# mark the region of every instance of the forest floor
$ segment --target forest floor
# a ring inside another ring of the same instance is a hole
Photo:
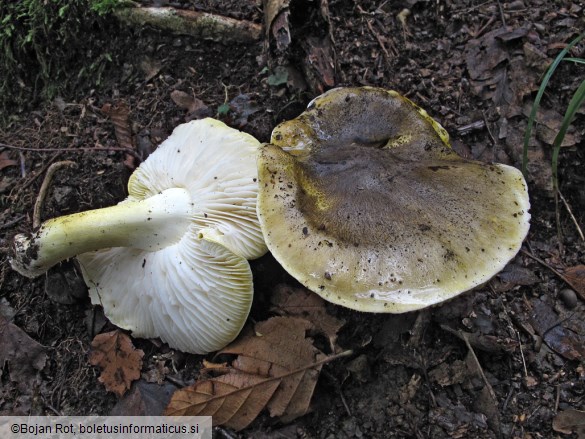
[[[96,40],[96,50],[108,54],[109,63],[99,84],[67,90],[59,98],[11,113],[10,122],[0,129],[0,299],[0,359],[0,414],[159,414],[175,387],[192,383],[197,378],[203,357],[175,352],[159,342],[137,339],[133,343],[145,352],[141,378],[126,397],[118,398],[97,381],[100,371],[87,360],[93,336],[114,329],[99,309],[92,306],[74,261],[64,263],[32,281],[12,271],[7,259],[12,236],[31,230],[34,204],[49,165],[66,159],[76,163],[55,173],[42,206],[42,219],[114,204],[125,198],[127,180],[136,161],[122,149],[129,146],[144,158],[181,123],[207,116],[216,117],[266,143],[275,124],[298,116],[312,98],[335,86],[373,86],[396,90],[422,107],[445,127],[458,154],[483,161],[521,166],[522,142],[530,109],[545,70],[560,50],[585,29],[585,8],[582,2],[518,0],[512,2],[463,0],[386,2],[365,0],[293,1],[269,3],[282,13],[271,18],[271,32],[262,31],[256,40],[243,42],[212,41],[159,30],[149,26],[136,27],[111,21],[116,32],[94,29],[83,37]],[[308,414],[286,424],[264,413],[242,433],[218,428],[216,437],[305,438],[545,438],[583,435],[585,400],[585,246],[577,225],[585,228],[584,113],[579,112],[560,154],[560,192],[564,197],[557,216],[551,184],[551,145],[569,100],[584,76],[583,66],[563,62],[545,94],[529,150],[528,182],[531,201],[531,230],[519,255],[485,286],[429,310],[401,315],[365,314],[327,304],[327,313],[345,322],[336,343],[354,355],[324,365]],[[270,299],[278,284],[301,288],[269,254],[251,264],[255,278],[255,297],[251,317],[257,322],[271,316]],[[179,1],[166,6],[217,13],[261,27],[265,20],[262,3],[254,0],[224,2],[205,0],[197,2]],[[131,135],[126,146],[116,134],[116,117]],[[572,50],[572,56],[585,56],[583,43]],[[572,288],[558,274],[573,276]],[[80,66],[73,66],[69,74],[77,76]]]

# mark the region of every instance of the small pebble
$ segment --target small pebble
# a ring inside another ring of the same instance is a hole
[[[566,307],[570,309],[574,308],[577,305],[578,299],[576,294],[572,289],[566,288],[564,289],[563,289],[559,292],[559,296],[562,301]]]

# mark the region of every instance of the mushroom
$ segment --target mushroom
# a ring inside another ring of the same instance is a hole
[[[301,283],[327,300],[360,311],[398,313],[420,309],[446,300],[487,281],[517,254],[529,228],[529,200],[525,181],[518,169],[502,164],[488,164],[462,158],[451,149],[447,132],[423,110],[394,91],[365,87],[333,89],[313,100],[300,116],[277,126],[272,133],[271,143],[261,147],[258,160],[259,176],[258,214],[268,248],[281,265]]]
[[[252,274],[247,260],[261,257],[267,251],[256,214],[257,180],[256,156],[259,143],[254,137],[231,128],[216,120],[207,118],[178,126],[169,138],[136,169],[128,183],[129,197],[116,206],[69,215],[47,221],[32,235],[17,235],[14,240],[13,268],[24,276],[35,277],[60,261],[76,255],[93,304],[102,304],[106,316],[117,326],[132,331],[135,337],[159,337],[174,348],[193,353],[205,353],[221,349],[238,335],[248,315],[253,295]]]

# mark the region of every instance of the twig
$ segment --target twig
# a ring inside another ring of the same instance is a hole
[[[559,201],[559,193],[557,183],[553,180],[553,188],[555,191],[554,195],[555,207],[555,216],[557,233],[557,237],[559,252],[562,256],[564,254],[563,233],[561,226],[560,214]]]
[[[486,128],[491,139],[493,145],[492,154],[493,160],[496,161],[496,151],[497,143],[492,133],[484,111],[482,111],[483,120]]]
[[[528,373],[524,355],[523,352],[523,348],[520,336],[519,331],[516,331],[519,343],[519,347],[522,360],[525,376],[526,377],[528,377]]]
[[[484,114],[484,120],[478,120],[469,124],[455,128],[460,136],[463,136],[471,133],[471,132],[480,130],[486,127],[485,116]]]
[[[512,384],[510,384],[510,389],[502,407],[502,412],[506,412],[508,404],[512,397],[514,393],[514,388]]]
[[[557,192],[564,205],[568,212],[573,222],[582,241],[585,241],[585,237],[582,230],[579,225],[574,215],[570,206],[560,191],[557,188]]]
[[[335,377],[327,371],[322,369],[321,373],[331,381],[335,386],[337,391],[338,391],[340,398],[348,416],[352,417],[352,413],[341,389],[341,386],[339,382],[336,377]]]
[[[493,2],[489,1],[486,1],[486,2],[481,3],[468,8],[464,8],[457,10],[452,11],[454,15],[455,14],[464,13],[468,13],[487,5]]]
[[[44,174],[51,164],[56,160],[60,153],[55,153],[52,157],[48,159],[44,165],[41,170],[39,170],[36,174],[33,172],[34,175],[26,182],[21,185],[19,185],[17,193],[19,193],[27,189],[30,185],[34,183],[39,176]],[[10,194],[12,198],[14,189],[13,189]]]
[[[346,410],[346,412],[350,418],[352,415],[352,413],[349,407],[342,391],[341,388],[338,388],[338,391],[342,402]]]
[[[142,159],[141,155],[136,151],[132,149],[123,147],[87,147],[65,148],[39,148],[21,147],[0,142],[0,146],[8,148],[13,149],[24,151],[43,152],[74,152],[109,151],[121,151],[131,155],[135,157],[139,160],[143,160]]]
[[[485,30],[495,21],[495,18],[493,16],[488,19],[488,20],[478,31],[472,34],[473,38],[477,38],[481,35],[482,35]]]
[[[494,402],[496,402],[497,398],[495,393],[484,372],[472,346],[470,342],[466,333],[462,331],[458,331],[461,337],[464,341],[469,351],[472,356],[480,374],[487,388],[490,395]]]
[[[386,47],[379,33],[374,29],[370,20],[366,18],[365,21],[368,29],[372,35],[377,41],[379,45],[382,50],[386,62],[390,61],[392,57]],[[357,5],[358,12],[362,15],[373,16],[374,14],[366,11],[359,5]]]
[[[428,373],[427,363],[425,357],[419,352],[417,352],[419,357],[418,360],[419,365],[419,369],[422,373],[428,390],[432,405],[435,409],[438,405],[433,391]]]
[[[544,261],[521,248],[520,252],[534,260],[547,268],[551,271],[567,284],[571,285],[571,284],[565,276]]]
[[[502,22],[502,26],[505,27],[506,27],[506,21],[503,8],[501,3],[500,0],[497,0],[498,8],[499,8],[500,16]]]
[[[475,362],[479,372],[487,387],[490,394],[494,401],[497,401],[496,395],[494,391],[486,377],[482,367],[477,357],[466,332],[460,330],[456,330],[446,325],[442,324],[439,326],[444,330],[454,335],[460,339],[465,343]]]
[[[48,169],[42,184],[38,195],[34,205],[33,218],[33,229],[37,229],[41,223],[41,210],[53,176],[60,168],[72,166],[77,166],[75,162],[66,160],[67,161],[62,161],[53,163]]]
[[[63,416],[63,415],[60,411],[55,408],[50,404],[48,404],[45,400],[44,402],[45,406],[51,410],[56,416]]]
[[[379,45],[383,52],[386,62],[388,62],[392,59],[388,51],[385,46],[385,45],[380,36],[373,28],[371,24],[371,21],[366,19],[366,24],[371,33],[376,39]]]
[[[19,153],[20,163],[21,178],[25,178],[26,176],[25,157],[21,150]]]
[[[0,230],[2,230],[7,229],[11,227],[22,220],[27,216],[23,215],[20,215],[8,222],[6,222],[2,224],[0,224]]]
[[[187,386],[187,385],[184,381],[173,377],[168,375],[165,375],[165,379],[171,383],[179,387],[179,388],[183,388]]]

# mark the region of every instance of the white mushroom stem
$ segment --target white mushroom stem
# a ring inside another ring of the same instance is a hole
[[[21,274],[30,278],[40,275],[59,262],[79,254],[110,247],[129,247],[149,251],[156,251],[178,242],[186,232],[191,222],[192,202],[189,192],[182,188],[169,188],[154,196],[138,201],[126,201],[114,206],[69,215],[49,220],[42,224],[38,231],[31,236],[17,235],[14,240],[14,256],[11,262],[12,267]]]

